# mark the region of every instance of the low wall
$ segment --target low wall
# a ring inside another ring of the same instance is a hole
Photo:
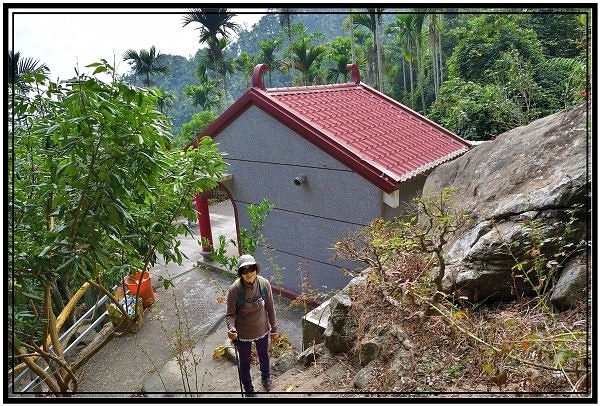
[[[330,316],[329,305],[330,301],[328,300],[317,307],[302,317],[302,331],[303,351],[318,343],[322,343],[324,340],[324,333]]]

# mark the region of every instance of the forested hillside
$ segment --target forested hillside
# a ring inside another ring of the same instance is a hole
[[[172,120],[176,145],[181,146],[244,93],[249,88],[252,69],[257,63],[267,63],[272,67],[264,79],[267,87],[337,83],[349,80],[345,65],[354,62],[360,67],[361,80],[469,140],[485,140],[505,131],[582,102],[587,94],[587,74],[590,70],[590,32],[587,10],[565,9],[393,9],[274,9],[248,30],[230,28],[213,35],[214,42],[204,41],[193,59],[170,55],[161,55],[162,63],[169,67],[169,74],[153,74],[151,84],[166,92],[164,111]],[[134,71],[124,79],[141,83]],[[219,14],[206,14],[208,21],[224,17]],[[205,26],[193,19],[190,24],[199,29]],[[202,117],[193,115],[202,112]]]

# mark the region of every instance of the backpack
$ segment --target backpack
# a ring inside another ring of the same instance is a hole
[[[242,284],[241,278],[238,278],[235,282],[237,289],[237,300],[236,309],[239,309],[245,302],[245,297],[244,288]],[[260,293],[263,301],[266,301],[267,294],[266,289],[266,279],[259,275],[257,275],[257,279],[259,284]]]

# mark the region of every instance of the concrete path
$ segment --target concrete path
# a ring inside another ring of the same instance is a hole
[[[236,365],[231,359],[224,357],[213,359],[213,351],[228,342],[224,323],[225,305],[224,299],[228,287],[236,277],[221,269],[218,264],[203,257],[200,252],[197,224],[192,224],[196,232],[190,236],[181,236],[181,251],[188,256],[182,265],[172,264],[158,264],[150,270],[151,278],[155,291],[155,303],[144,311],[142,328],[135,333],[113,339],[80,370],[79,379],[78,397],[130,397],[135,393],[143,392],[146,397],[241,397]],[[302,350],[301,320],[305,309],[290,306],[289,300],[277,296],[276,305],[280,333],[288,335],[289,340],[298,351]],[[211,218],[215,243],[219,234],[232,238],[235,234],[231,203],[225,202],[211,208]],[[164,278],[172,281],[173,286],[166,289],[162,286]],[[254,386],[259,390],[261,378],[257,375]],[[260,374],[257,365],[253,370],[253,374]]]

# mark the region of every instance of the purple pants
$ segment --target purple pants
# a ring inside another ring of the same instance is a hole
[[[243,341],[237,340],[239,355],[240,371],[241,379],[245,392],[253,389],[252,379],[250,374],[251,362],[251,346],[252,342],[248,341]],[[268,379],[270,376],[270,362],[268,350],[269,350],[269,333],[263,337],[255,341],[260,366],[261,376],[262,379]]]

